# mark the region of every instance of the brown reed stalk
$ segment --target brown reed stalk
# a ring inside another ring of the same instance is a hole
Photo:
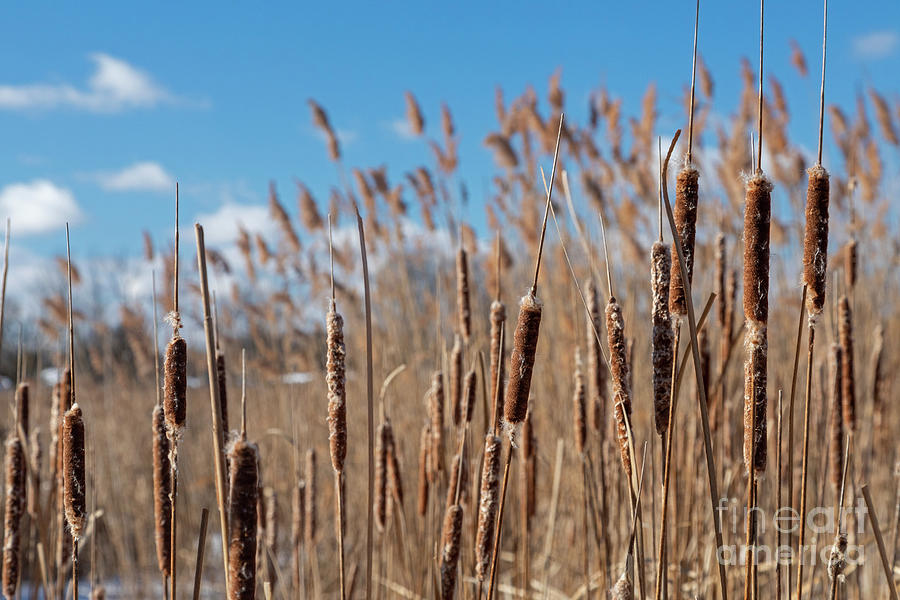
[[[656,431],[660,436],[665,433],[668,425],[671,376],[674,357],[674,342],[672,325],[668,306],[670,285],[671,259],[669,247],[659,241],[655,241],[651,251],[651,284],[652,298],[651,321],[652,325],[651,344],[652,380],[654,410]]]
[[[243,437],[234,444],[229,453],[230,473],[229,507],[228,598],[232,600],[251,600],[255,598],[256,587],[257,523],[257,508],[259,493],[258,448]]]
[[[881,560],[886,581],[892,600],[899,600],[897,589],[894,584],[892,571],[888,559],[882,534],[877,515],[871,496],[869,489],[868,484],[863,484],[860,489],[863,494],[867,509],[866,513],[870,520]]]
[[[429,490],[431,478],[430,475],[430,465],[431,461],[429,457],[431,446],[431,438],[430,425],[426,422],[423,427],[420,438],[420,447],[418,469],[417,504],[417,513],[422,519],[426,516],[428,504]]]
[[[471,423],[474,413],[477,389],[476,372],[473,366],[466,374],[463,381],[463,418],[466,425]]]
[[[5,467],[6,479],[4,525],[4,540],[2,556],[2,583],[4,596],[9,599],[15,598],[19,582],[21,563],[20,556],[22,539],[21,518],[25,508],[25,475],[26,471],[25,452],[22,442],[16,433],[11,433],[6,442],[6,456]]]
[[[26,382],[20,382],[16,387],[15,393],[16,421],[17,426],[20,426],[25,433],[29,432],[29,384]]]
[[[317,510],[316,501],[318,493],[317,490],[317,455],[314,447],[306,450],[305,462],[306,500],[305,504],[306,512],[304,521],[305,525],[304,536],[308,551],[312,554],[316,553],[317,533]]]
[[[302,479],[293,487],[291,504],[292,510],[292,525],[291,536],[292,576],[295,594],[300,594],[300,584],[302,567],[301,552],[305,526],[304,522],[305,516],[305,483]]]
[[[430,428],[431,436],[431,446],[429,450],[429,457],[431,466],[430,471],[436,478],[438,473],[443,471],[443,450],[444,442],[443,438],[444,420],[444,393],[443,372],[435,371],[432,376],[432,384],[429,393],[429,400],[431,424]]]
[[[584,455],[586,449],[587,433],[586,388],[583,370],[583,364],[580,347],[576,345],[575,358],[575,364],[573,398],[573,430],[575,442],[575,447],[579,455]]]
[[[467,494],[467,483],[468,479],[467,474],[468,465],[465,456],[458,452],[454,456],[448,480],[448,485],[445,509],[455,504],[460,504],[464,502]]]
[[[469,283],[469,271],[468,256],[466,251],[461,245],[457,252],[456,259],[457,306],[459,325],[459,329],[466,344],[468,344],[471,337],[471,305]]]
[[[884,346],[884,328],[880,323],[875,330],[872,354],[872,396],[874,427],[875,431],[880,437],[886,429],[886,404],[887,376],[885,371]]]
[[[453,426],[458,428],[462,421],[462,392],[463,354],[462,343],[459,334],[455,334],[454,340],[449,359],[449,386],[451,415]]]
[[[842,364],[842,390],[843,414],[845,425],[849,433],[855,433],[857,424],[855,387],[854,348],[852,314],[849,301],[846,295],[841,295],[838,305],[839,337],[843,355]]]
[[[692,279],[694,260],[698,195],[698,185],[699,173],[688,161],[677,175],[676,180],[676,198],[674,212],[677,231],[683,247],[689,282]],[[686,314],[685,294],[684,287],[679,268],[671,271],[669,297],[669,310],[674,316],[683,318]]]
[[[855,287],[858,275],[858,247],[856,239],[851,237],[848,241],[844,249],[844,263],[845,283],[848,290],[852,291]]]
[[[218,348],[216,351],[216,372],[218,380],[219,398],[219,403],[222,427],[224,432],[229,432],[227,393],[227,372],[224,352]],[[218,346],[218,334],[216,337],[216,343]]]
[[[379,532],[384,532],[387,512],[387,506],[389,499],[387,495],[388,491],[388,478],[387,474],[388,466],[388,446],[389,442],[386,436],[386,428],[384,423],[381,423],[376,430],[376,442],[375,453],[376,457],[375,466],[375,504],[374,508],[375,520],[375,524]]]
[[[32,519],[36,519],[42,510],[42,478],[41,471],[43,459],[43,450],[40,442],[41,430],[39,427],[35,427],[28,437],[30,457],[28,461],[29,467],[27,475],[27,479],[28,489],[26,494],[27,504],[27,512]]]
[[[265,551],[267,558],[266,580],[274,588],[277,582],[278,530],[279,532],[278,506],[277,495],[274,489],[267,487],[262,491],[265,498],[264,506],[266,511],[265,524],[266,522],[265,535]]]

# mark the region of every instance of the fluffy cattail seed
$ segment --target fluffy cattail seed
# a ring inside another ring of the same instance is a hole
[[[843,414],[846,427],[851,433],[856,431],[855,377],[854,372],[854,349],[852,315],[849,301],[846,295],[842,295],[839,301],[839,337],[843,355],[842,370],[842,384]]]
[[[154,409],[152,414],[153,444],[153,476],[155,535],[157,557],[159,570],[166,577],[170,576],[171,556],[171,478],[170,448],[162,406],[158,405]]]
[[[467,254],[464,248],[460,247],[457,253],[456,261],[457,283],[457,296],[459,327],[465,341],[468,343],[471,336],[471,320],[468,259]]]
[[[454,343],[450,354],[449,363],[449,383],[451,414],[454,427],[459,427],[462,419],[462,387],[463,355],[461,339],[458,334],[454,336]]]
[[[384,422],[378,426],[375,439],[375,474],[374,489],[375,493],[374,504],[374,509],[375,523],[379,531],[384,531],[388,501],[387,494],[388,445],[386,437],[386,428]]]
[[[218,399],[222,426],[222,431],[227,433],[229,431],[227,393],[227,385],[225,355],[221,350],[216,350],[216,373],[218,381],[219,395]]]
[[[258,462],[258,451],[255,445],[245,440],[238,440],[229,453],[231,468],[229,498],[229,600],[251,600],[255,598],[256,584],[257,524],[257,508],[259,495]]]
[[[29,432],[29,384],[26,382],[22,382],[17,385],[15,396],[15,400],[17,424],[22,426],[22,431]]]
[[[688,278],[688,282],[692,281],[696,228],[698,196],[698,183],[699,175],[698,171],[688,164],[678,174],[676,180],[676,198],[674,210],[674,218],[677,231],[681,241]],[[671,273],[669,300],[670,313],[682,317],[687,314],[687,306],[685,296],[685,290],[680,269],[673,269]],[[675,245],[673,241],[672,254],[676,253]]]
[[[669,417],[670,387],[672,372],[674,345],[673,333],[668,305],[670,284],[671,258],[669,247],[658,241],[653,244],[651,252],[652,330],[651,345],[652,377],[655,423],[657,433],[661,435],[667,431]]]
[[[15,597],[20,574],[21,524],[21,517],[25,508],[25,457],[23,444],[16,433],[12,433],[6,441],[6,495],[4,525],[4,535],[2,575],[3,594],[10,599]]]
[[[628,382],[628,373],[629,369],[624,331],[625,325],[621,307],[615,297],[610,297],[606,310],[606,320],[615,407],[615,416],[618,440],[623,467],[630,480],[632,472],[628,433],[631,416],[631,397]]]
[[[82,537],[86,514],[85,444],[83,415],[80,408],[76,402],[64,415],[63,446],[63,464],[65,508],[66,519],[71,533],[76,541]]]
[[[479,507],[478,524],[475,545],[475,566],[476,576],[480,582],[484,581],[489,571],[495,531],[496,518],[499,504],[499,485],[501,453],[501,439],[497,436],[490,433],[486,436],[485,443]]]
[[[580,348],[576,346],[573,400],[573,419],[574,433],[576,448],[579,454],[583,454],[585,451],[587,432],[586,394],[581,355]]]
[[[447,508],[444,519],[441,542],[441,559],[440,563],[441,583],[441,599],[446,600],[453,600],[455,591],[457,576],[457,567],[459,558],[463,511],[461,506],[457,504]]]
[[[836,491],[840,489],[843,466],[844,440],[842,396],[843,390],[842,380],[843,372],[842,360],[843,354],[841,346],[835,343],[830,348],[829,366],[831,386],[829,390],[830,394],[831,415],[830,420],[831,439],[830,452],[830,471],[831,481]]]
[[[858,257],[857,242],[854,238],[850,238],[847,243],[844,250],[845,269],[845,280],[847,289],[852,290],[855,286],[857,280],[858,270]]]
[[[183,429],[186,419],[186,372],[187,350],[185,339],[176,335],[169,342],[166,348],[164,364],[164,407],[166,422],[170,434],[176,437]]]
[[[848,537],[846,533],[839,533],[836,537],[833,545],[831,551],[828,564],[828,570],[829,578],[833,580],[837,578],[839,582],[843,583],[845,579],[844,571],[846,567],[846,559],[845,555],[848,545]]]
[[[823,311],[825,300],[827,273],[827,261],[829,218],[829,174],[820,164],[808,169],[808,182],[806,212],[806,226],[804,240],[803,281],[807,286],[807,310],[811,323]]]
[[[490,318],[491,327],[490,332],[491,336],[490,355],[491,380],[489,388],[491,391],[491,399],[495,398],[497,394],[498,372],[499,374],[499,394],[502,398],[504,383],[504,366],[503,361],[504,357],[500,356],[501,340],[501,335],[503,326],[506,320],[506,312],[505,305],[501,302],[496,300],[491,303]]]
[[[507,424],[513,428],[524,421],[528,410],[528,401],[542,313],[542,305],[535,296],[528,294],[521,299],[520,310],[514,335],[514,346],[510,358],[509,381],[505,396],[504,415]],[[514,440],[514,430],[510,430],[510,438]]]
[[[420,517],[424,517],[427,511],[430,479],[430,462],[429,455],[431,444],[431,438],[430,427],[427,422],[423,427],[421,435],[420,446],[418,475],[417,498],[417,512]]]
[[[317,468],[317,457],[314,449],[308,449],[306,453],[305,467],[306,483],[306,499],[305,506],[306,510],[305,525],[305,537],[306,543],[311,552],[315,546],[317,534],[317,512],[316,508],[317,482],[316,472]]]
[[[606,378],[606,366],[604,362],[598,337],[602,329],[601,305],[598,290],[592,278],[588,279],[585,286],[587,307],[589,314],[587,326],[587,345],[588,351],[587,355],[588,367],[589,395],[592,400],[594,428],[599,430],[602,419],[607,391]]]
[[[346,455],[347,435],[346,417],[345,364],[345,349],[343,335],[343,318],[336,310],[333,299],[326,319],[327,339],[326,380],[328,391],[328,416],[330,451],[333,469],[338,473],[342,472]]]
[[[623,573],[617,581],[610,593],[611,600],[633,600],[632,584],[627,574],[624,570]]]
[[[441,371],[435,371],[432,377],[432,385],[429,392],[432,442],[429,452],[430,467],[429,472],[433,477],[443,470],[443,439],[444,417],[444,392],[443,375]]]

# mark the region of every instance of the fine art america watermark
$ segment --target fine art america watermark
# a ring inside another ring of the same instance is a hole
[[[752,550],[757,564],[776,563],[783,566],[798,563],[797,537],[800,531],[801,519],[800,513],[791,507],[782,507],[770,513],[758,507],[751,509],[734,499],[721,498],[716,508],[717,516],[721,521],[723,531],[731,531],[733,540],[741,540],[733,544],[723,544],[717,551],[717,558],[720,563],[728,566],[745,565]],[[868,510],[863,498],[857,498],[852,505],[846,505],[841,512],[835,506],[815,507],[806,513],[804,543],[799,555],[804,565],[828,564],[839,532],[847,535],[851,541],[856,541],[863,537]],[[865,545],[848,543],[842,553],[845,565],[862,566],[865,562]],[[754,518],[756,527],[756,543],[747,547],[745,534],[748,518]]]

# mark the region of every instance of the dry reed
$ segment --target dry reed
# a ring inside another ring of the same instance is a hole
[[[575,357],[574,387],[573,394],[573,429],[576,449],[579,454],[584,455],[586,447],[587,434],[586,389],[580,347],[576,346]]]
[[[16,422],[21,427],[23,432],[29,432],[29,384],[26,382],[22,382],[17,385],[15,392]]]
[[[317,457],[315,449],[307,449],[305,460],[306,499],[305,506],[306,510],[304,535],[307,546],[309,552],[314,552],[317,538],[317,510],[316,506],[317,492]]]
[[[884,345],[884,327],[880,324],[876,327],[872,355],[872,398],[874,426],[876,433],[883,433],[886,426],[886,409],[887,373],[885,368]]]
[[[463,413],[465,424],[471,423],[474,413],[476,397],[476,373],[473,367],[465,374],[463,389]]]
[[[423,427],[420,439],[420,446],[418,468],[417,503],[417,514],[424,518],[427,512],[430,482],[431,481],[430,468],[431,461],[429,457],[432,440],[430,426],[427,422]]]
[[[383,424],[384,430],[383,434],[387,448],[387,465],[388,489],[392,500],[389,504],[389,509],[394,500],[402,508],[404,501],[404,487],[402,481],[402,471],[399,462],[398,454],[395,442],[392,425],[390,420],[386,418]]]
[[[2,583],[4,596],[9,599],[15,598],[19,582],[21,564],[20,557],[23,533],[21,526],[21,518],[25,508],[25,475],[26,471],[25,452],[22,442],[16,433],[11,433],[6,442],[6,458],[5,465],[6,479],[4,525],[4,540],[2,556]]]
[[[459,427],[462,420],[462,390],[463,354],[461,338],[456,333],[454,340],[449,359],[449,386],[451,415],[453,427]]]
[[[374,506],[375,524],[379,532],[383,532],[385,528],[388,498],[387,499],[388,478],[387,474],[388,466],[388,448],[389,442],[386,436],[386,428],[384,423],[381,423],[376,430],[375,447],[375,502]]]
[[[270,583],[274,586],[277,582],[277,577],[278,535],[279,527],[277,494],[273,488],[269,487],[265,487],[263,491],[263,495],[265,499],[265,508],[266,512],[265,519],[266,526],[265,531],[265,551],[268,558],[266,562],[267,567],[266,572],[266,581]]]
[[[830,432],[831,438],[829,450],[830,464],[830,480],[836,491],[840,489],[842,469],[844,441],[843,392],[843,351],[840,345],[836,343],[830,347],[829,365],[830,385],[829,391],[830,395]]]
[[[300,573],[302,568],[301,555],[301,548],[303,541],[305,526],[304,522],[305,516],[305,482],[301,479],[292,490],[292,501],[291,503],[292,511],[291,548],[292,566],[292,575],[294,579],[294,585],[295,589],[299,589],[299,585]]]
[[[218,379],[218,387],[219,395],[218,402],[220,411],[220,415],[222,427],[222,431],[227,433],[229,430],[228,411],[227,396],[227,373],[224,352],[217,349],[215,357],[216,371],[216,375]]]
[[[670,388],[674,348],[674,340],[669,308],[671,257],[669,247],[659,241],[655,241],[651,251],[651,285],[652,297],[651,320],[652,327],[651,348],[653,400],[656,432],[662,436],[667,430],[669,415]]]
[[[429,457],[430,465],[429,472],[433,479],[443,468],[443,440],[444,418],[444,392],[443,375],[441,371],[435,371],[432,376],[432,383],[429,394],[431,425],[430,429],[431,437],[431,446],[429,450]]]
[[[39,427],[35,427],[28,437],[30,448],[30,454],[28,474],[27,511],[32,519],[36,519],[38,515],[42,510],[42,499],[41,495],[42,483],[42,477],[41,473],[43,458],[43,452],[40,438],[41,431]]]
[[[844,263],[845,283],[848,290],[853,290],[857,281],[858,273],[858,254],[857,241],[851,237],[848,241],[844,249]]]
[[[233,446],[229,454],[231,468],[229,498],[229,574],[228,594],[230,600],[251,600],[255,598],[256,586],[257,525],[258,483],[258,451],[255,445],[243,439],[239,439]]]
[[[838,313],[839,333],[840,344],[842,348],[842,393],[844,422],[849,433],[855,432],[857,423],[854,366],[854,348],[852,314],[849,301],[846,295],[842,295],[839,301]]]
[[[457,251],[456,261],[457,285],[457,304],[459,324],[459,329],[462,334],[464,341],[468,343],[471,336],[471,311],[469,281],[469,268],[467,252],[462,246]]]

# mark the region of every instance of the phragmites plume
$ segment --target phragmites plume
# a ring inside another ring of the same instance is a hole
[[[442,530],[441,543],[440,573],[441,577],[441,599],[446,600],[453,600],[455,592],[457,577],[457,568],[459,559],[463,512],[462,506],[457,504],[448,507],[446,511]]]
[[[424,132],[424,118],[420,108],[415,98],[412,93],[407,91],[405,94],[406,108],[406,116],[409,129],[412,134],[418,136],[422,135]]]
[[[468,343],[471,336],[471,313],[469,279],[469,268],[467,252],[461,245],[457,252],[456,260],[457,286],[457,304],[459,324],[459,328],[466,343]]]
[[[575,359],[574,385],[573,398],[573,421],[575,442],[578,453],[583,455],[586,447],[587,429],[587,422],[586,391],[580,347],[576,346]]]
[[[824,307],[826,290],[829,217],[829,175],[821,165],[817,164],[808,170],[808,183],[806,209],[806,224],[804,240],[803,281],[807,286],[807,301],[806,306],[810,324],[814,324]]]
[[[20,382],[16,388],[15,395],[16,419],[17,425],[22,426],[22,431],[29,432],[29,384],[26,382]]]
[[[749,471],[752,466],[758,472],[765,472],[767,455],[766,435],[767,413],[767,340],[771,198],[772,185],[762,172],[758,172],[747,181],[744,232],[744,293],[743,304],[747,328],[745,339],[746,356],[744,369],[745,375],[744,404],[744,446],[743,453],[745,466]]]
[[[386,427],[384,423],[380,423],[377,429],[375,440],[375,490],[374,509],[375,523],[379,531],[384,531],[386,520],[388,498],[387,493],[388,448],[389,442],[386,438]]]
[[[461,340],[459,334],[454,335],[454,343],[450,353],[449,364],[449,384],[451,415],[454,427],[459,427],[462,420],[462,391],[463,352]]]
[[[593,279],[589,278],[585,284],[586,300],[589,316],[587,326],[587,344],[588,378],[589,384],[588,393],[592,401],[594,427],[599,429],[602,414],[605,409],[606,385],[606,368],[598,336],[602,330],[602,315],[598,289]]]
[[[482,583],[488,575],[495,531],[496,518],[499,504],[500,482],[501,438],[489,432],[485,439],[484,457],[483,462],[479,503],[478,525],[475,544],[475,570],[478,581]]]
[[[338,473],[343,472],[347,442],[345,374],[345,350],[343,334],[343,318],[336,310],[336,303],[332,299],[326,319],[327,339],[326,380],[328,391],[328,417],[330,452],[333,469]]]
[[[689,284],[692,280],[694,258],[698,196],[698,186],[699,172],[690,164],[686,164],[678,174],[676,180],[676,199],[674,209],[674,218],[677,232],[680,237]],[[684,284],[680,269],[671,270],[669,301],[670,312],[678,318],[684,317],[687,313],[687,308]],[[675,242],[671,251],[675,252]]]
[[[166,577],[170,576],[171,558],[171,482],[170,443],[166,433],[166,425],[162,406],[158,405],[154,409],[152,414],[153,428],[153,477],[155,536],[158,565],[160,572]]]
[[[417,501],[417,512],[420,517],[424,517],[427,511],[430,481],[431,479],[429,454],[432,441],[431,438],[430,426],[426,421],[421,433],[418,472]]]
[[[309,98],[308,103],[311,109],[313,125],[322,132],[326,139],[330,159],[337,162],[341,157],[339,144],[337,136],[331,125],[326,112],[320,105],[313,100]]]
[[[831,410],[830,417],[831,442],[830,447],[830,478],[835,490],[840,490],[844,449],[844,438],[842,397],[843,391],[842,379],[843,375],[843,351],[839,344],[835,343],[830,347],[829,365],[831,386],[829,390]]]
[[[315,547],[317,536],[317,509],[316,505],[317,487],[317,479],[316,475],[317,467],[317,456],[315,450],[311,448],[306,451],[305,462],[306,496],[305,509],[306,507],[305,525],[305,539],[307,546],[311,551]]]
[[[858,277],[858,251],[856,239],[851,237],[848,241],[844,249],[844,270],[846,286],[848,290],[853,290]]]
[[[463,416],[466,424],[471,423],[473,417],[476,397],[476,373],[473,367],[465,374],[463,389]]]
[[[186,373],[187,351],[186,341],[176,331],[166,347],[164,363],[164,411],[166,423],[170,438],[175,439],[179,438],[184,427],[186,419]]]
[[[86,516],[85,444],[85,432],[82,411],[76,402],[64,415],[63,430],[63,471],[65,515],[71,534],[77,542],[83,535]]]
[[[651,251],[652,331],[651,343],[652,381],[656,432],[661,435],[667,431],[669,417],[670,387],[673,360],[674,340],[669,308],[671,257],[669,247],[658,240],[653,245]]]
[[[508,386],[505,393],[504,417],[509,429],[510,440],[515,444],[515,428],[524,421],[528,411],[528,401],[542,313],[542,304],[538,298],[530,293],[521,298],[519,314],[514,335],[514,344],[510,359],[510,369]]]
[[[504,324],[506,320],[506,309],[504,304],[500,300],[495,300],[491,303],[490,312],[490,334],[491,338],[490,351],[490,369],[491,377],[489,389],[491,392],[492,399],[498,396],[503,397],[504,375],[504,357],[500,356],[501,348],[501,337]],[[498,394],[496,387],[499,385],[500,389]]]
[[[243,439],[238,439],[229,453],[229,460],[231,467],[229,497],[229,554],[229,579],[228,592],[230,600],[251,600],[255,598],[256,587],[257,533],[257,508],[259,496],[258,451],[255,445]]]
[[[444,417],[444,392],[443,375],[441,371],[434,371],[432,378],[432,384],[429,393],[431,425],[430,429],[431,437],[431,446],[429,450],[429,473],[431,481],[443,468],[443,439]]]
[[[606,321],[613,389],[615,418],[622,463],[629,480],[632,474],[630,449],[628,435],[631,417],[631,391],[628,383],[629,379],[629,369],[624,331],[625,325],[621,307],[615,297],[611,296],[606,307]]]
[[[4,520],[4,534],[2,574],[3,593],[6,598],[15,598],[20,575],[21,527],[21,518],[25,508],[25,452],[22,442],[16,433],[11,433],[6,442],[6,492]]]
[[[842,370],[842,393],[844,422],[849,432],[855,432],[857,421],[856,416],[854,362],[854,349],[852,315],[850,304],[846,295],[841,295],[838,308],[839,337],[843,355]]]

